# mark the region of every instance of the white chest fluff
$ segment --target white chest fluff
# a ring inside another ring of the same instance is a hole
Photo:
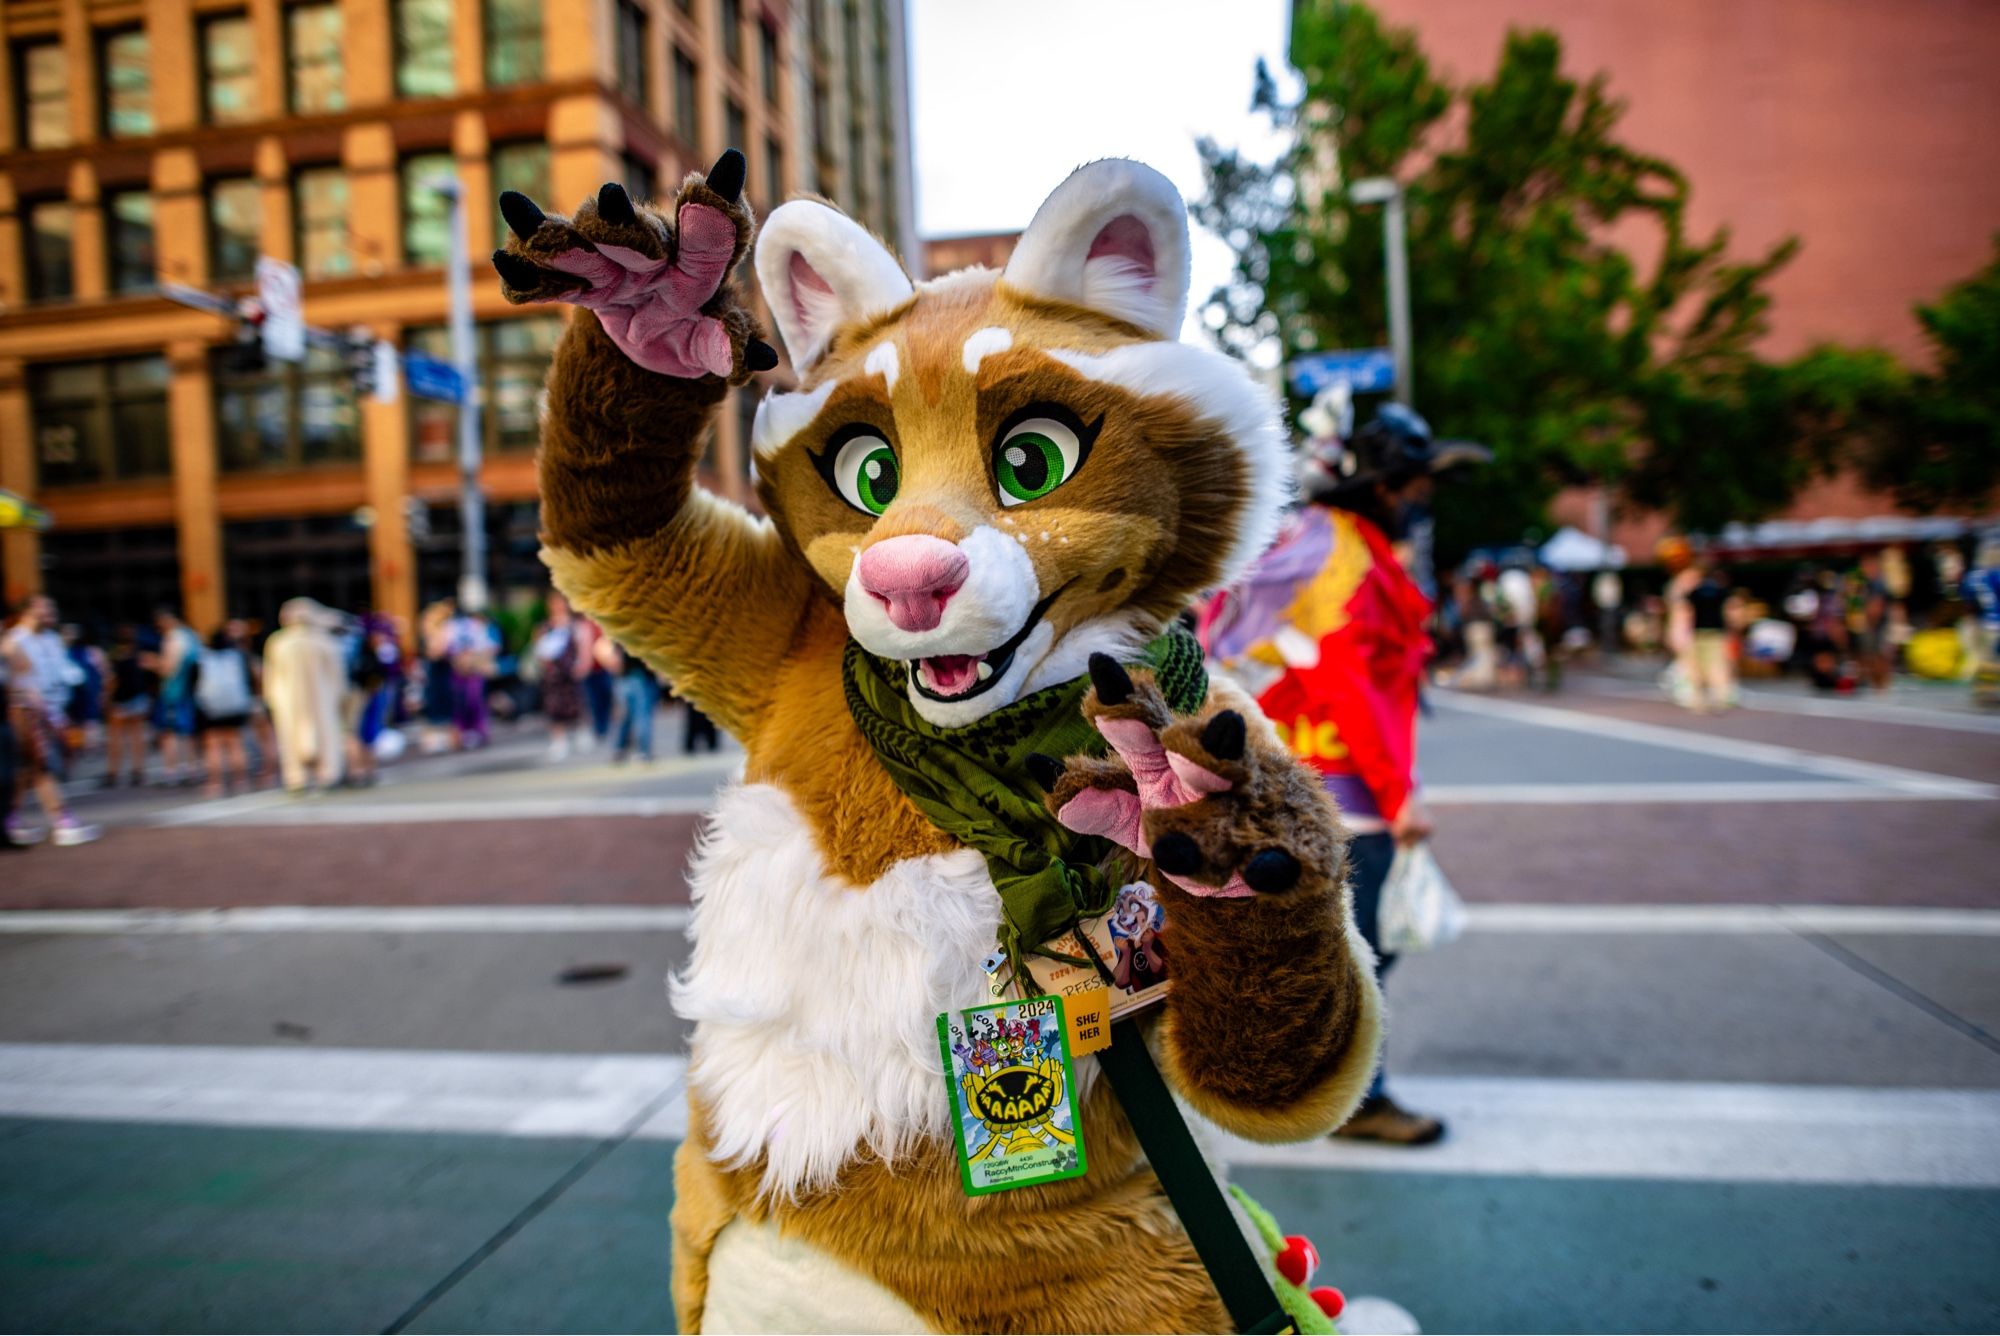
[[[764,1191],[786,1197],[830,1185],[858,1147],[892,1159],[918,1137],[946,1135],[948,1119],[935,1019],[939,1013],[992,1000],[979,963],[995,943],[1001,908],[981,855],[968,849],[904,860],[862,889],[827,871],[806,823],[783,790],[757,783],[724,791],[701,836],[689,875],[693,898],[691,961],[670,987],[676,1012],[695,1024],[689,1079],[707,1109],[711,1157],[723,1164],[741,1164],[765,1156]]]

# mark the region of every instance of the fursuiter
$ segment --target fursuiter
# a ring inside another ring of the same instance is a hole
[[[539,464],[546,562],[569,599],[743,742],[745,779],[719,796],[692,863],[692,952],[672,999],[692,1025],[688,1134],[677,1155],[673,1287],[682,1330],[1214,1331],[1230,1320],[1093,1056],[1076,1061],[1086,1175],[976,1198],[961,1190],[935,1023],[940,1013],[993,1000],[984,961],[1000,946],[1016,959],[1076,919],[1050,891],[1109,902],[1125,876],[1157,885],[1173,985],[1147,1040],[1177,1098],[1222,1129],[1263,1141],[1313,1138],[1340,1124],[1366,1090],[1379,1040],[1379,1001],[1345,895],[1345,835],[1314,776],[1296,765],[1246,695],[1206,680],[1167,628],[1196,595],[1231,581],[1272,538],[1293,476],[1276,405],[1235,361],[1177,340],[1189,283],[1186,208],[1163,176],[1127,160],[1082,167],[1043,204],[1003,273],[978,268],[920,283],[867,231],[824,202],[798,199],[773,210],[757,240],[756,271],[799,382],[762,400],[754,426],[758,518],[692,485],[706,429],[728,391],[779,361],[729,277],[755,232],[734,150],[657,212],[611,184],[565,219],[511,193],[501,203],[514,237],[494,258],[509,300],[580,306],[553,361]],[[1048,831],[1125,861],[1117,876],[1086,878],[1048,853]],[[984,806],[1030,833],[1013,841],[965,813]]]

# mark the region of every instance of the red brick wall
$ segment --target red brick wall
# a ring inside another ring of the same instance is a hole
[[[1565,41],[1565,67],[1573,76],[1608,71],[1612,92],[1628,105],[1623,131],[1631,144],[1676,162],[1693,181],[1692,220],[1697,232],[1727,222],[1747,255],[1793,233],[1803,238],[1803,251],[1775,281],[1769,354],[1786,357],[1818,341],[1875,342],[1915,359],[1924,345],[1909,307],[1984,264],[2000,226],[2000,0],[1372,0],[1390,23],[1414,25],[1435,64],[1457,81],[1488,76],[1509,26],[1553,28]]]

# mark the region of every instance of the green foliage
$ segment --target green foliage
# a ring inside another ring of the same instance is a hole
[[[1433,71],[1409,30],[1385,27],[1369,7],[1346,0],[1304,0],[1295,7],[1291,57],[1305,83],[1297,105],[1282,106],[1260,70],[1260,104],[1293,133],[1292,151],[1268,168],[1205,140],[1201,146],[1210,191],[1196,213],[1238,252],[1233,281],[1210,298],[1206,319],[1225,348],[1240,353],[1275,335],[1290,352],[1386,343],[1380,210],[1349,203],[1347,185],[1366,176],[1391,175],[1403,185],[1408,216],[1416,404],[1443,433],[1487,442],[1496,458],[1472,483],[1440,489],[1440,543],[1447,553],[1477,542],[1511,539],[1542,522],[1547,501],[1563,485],[1602,478],[1698,527],[1754,517],[1784,504],[1816,465],[1812,452],[1791,449],[1793,376],[1758,360],[1753,347],[1766,328],[1769,279],[1797,250],[1792,240],[1750,259],[1732,256],[1726,228],[1699,238],[1687,230],[1688,181],[1672,164],[1634,150],[1618,138],[1621,110],[1601,76],[1581,82],[1562,71],[1560,40],[1549,31],[1511,32],[1490,80],[1452,89]],[[1825,416],[1858,394],[1869,408],[1886,372],[1866,357],[1825,352],[1799,372]]]
[[[1913,508],[1934,508],[1952,504],[1975,506],[1987,500],[2000,478],[2000,236],[1996,236],[1994,258],[1982,271],[1952,287],[1934,304],[1916,308],[1933,350],[1936,374],[1915,378],[1909,427],[1904,432],[1882,432],[1862,460],[1863,475],[1872,485],[1892,488],[1902,503]]]

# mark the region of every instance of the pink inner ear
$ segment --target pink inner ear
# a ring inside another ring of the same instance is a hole
[[[1149,231],[1137,216],[1126,214],[1113,218],[1098,232],[1087,253],[1086,262],[1103,258],[1118,259],[1150,281],[1157,275],[1156,257]]]
[[[810,311],[808,293],[832,298],[831,285],[816,271],[801,252],[794,251],[790,258],[788,269],[793,290],[792,299],[796,319],[803,325],[810,326]]]

